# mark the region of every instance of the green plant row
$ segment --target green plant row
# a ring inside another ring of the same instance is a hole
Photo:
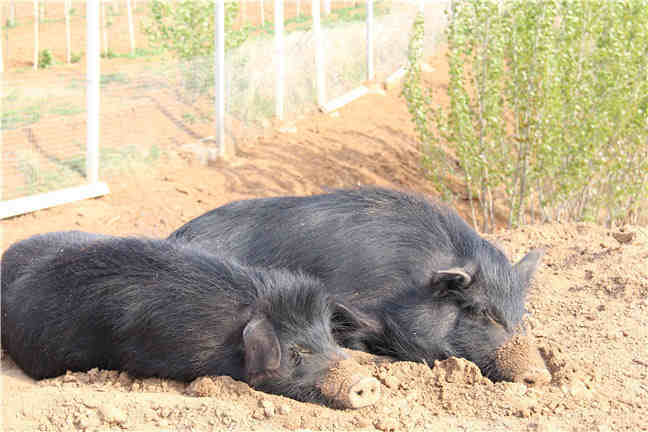
[[[214,52],[214,12],[215,2],[211,0],[183,0],[173,3],[163,0],[152,0],[150,4],[150,21],[144,24],[143,28],[148,37],[151,46],[169,51],[181,60],[188,60],[198,57],[205,57]],[[233,30],[233,23],[239,11],[239,3],[225,3],[225,31],[226,35],[225,46],[226,51],[241,45],[247,38],[247,29]]]
[[[403,92],[420,138],[426,149],[426,163],[439,190],[448,200],[461,195],[471,203],[473,223],[487,231],[492,229],[499,204],[506,209],[509,227],[533,221],[591,220],[608,224],[637,222],[648,210],[648,0],[576,0],[510,1],[472,0],[452,2],[447,33],[449,74],[448,105],[443,107],[434,103],[435,95],[422,84],[419,65],[423,23],[420,17],[414,25],[409,54],[410,66]],[[466,187],[463,193],[450,188],[459,178]]]

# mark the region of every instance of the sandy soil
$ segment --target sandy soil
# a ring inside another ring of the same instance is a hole
[[[547,252],[528,298],[529,326],[554,377],[551,385],[531,389],[522,384],[489,382],[469,361],[450,359],[431,366],[363,357],[363,368],[381,381],[382,399],[375,407],[344,411],[265,394],[227,377],[207,377],[191,384],[155,379],[139,380],[115,371],[89,370],[35,383],[23,374],[6,354],[2,358],[2,431],[110,430],[235,430],[288,430],[571,431],[648,430],[648,230],[644,227],[605,228],[592,224],[533,225],[510,231],[501,230],[488,236],[516,260],[533,247],[544,247]],[[175,138],[165,143],[159,159],[106,178],[112,192],[105,197],[74,203],[1,221],[2,251],[15,241],[39,232],[73,229],[120,235],[166,236],[178,226],[205,211],[232,200],[250,197],[316,193],[328,188],[372,184],[408,189],[434,195],[420,162],[421,155],[409,116],[396,91],[368,95],[331,115],[317,114],[301,119],[283,133],[269,127],[259,138],[239,140],[236,156],[205,167],[183,145],[194,139],[181,127],[154,109],[134,113],[142,118],[143,129],[135,136],[142,147],[148,149],[155,138],[148,125],[175,132]],[[432,85],[444,88],[444,66],[438,57],[435,73],[426,77]],[[458,210],[467,217],[467,204],[460,201]]]

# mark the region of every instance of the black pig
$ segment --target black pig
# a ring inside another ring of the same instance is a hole
[[[300,273],[244,267],[233,260],[163,240],[112,237],[76,232],[63,232],[36,236],[13,245],[3,257],[3,265],[24,265],[21,270],[2,282],[2,346],[26,373],[36,379],[59,376],[67,370],[83,371],[95,368],[122,370],[138,377],[158,377],[189,381],[203,375],[227,375],[247,382],[261,390],[307,401],[326,401],[319,388],[328,370],[346,357],[331,334],[331,315],[348,312],[347,308],[337,310],[318,280]],[[352,388],[355,407],[373,403],[377,399],[375,378],[366,378]]]
[[[453,210],[415,195],[381,188],[361,188],[305,197],[284,197],[238,201],[217,208],[189,222],[171,234],[169,239],[213,252],[230,254],[252,265],[300,270],[321,278],[329,291],[361,312],[362,327],[343,326],[338,338],[344,345],[406,360],[432,362],[452,356],[464,357],[476,363],[485,375],[494,380],[513,380],[531,383],[547,382],[549,375],[536,349],[530,349],[528,357],[529,364],[512,367],[504,360],[507,343],[517,332],[525,311],[524,304],[527,288],[543,252],[532,251],[513,267],[501,251],[479,235]]]

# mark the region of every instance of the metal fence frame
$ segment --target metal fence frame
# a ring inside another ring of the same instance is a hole
[[[62,204],[105,195],[109,193],[108,185],[99,181],[99,140],[100,114],[99,110],[100,102],[100,52],[99,39],[100,25],[99,4],[96,0],[86,1],[87,31],[87,38],[86,42],[87,52],[86,86],[87,90],[87,128],[86,151],[86,178],[88,183],[77,187],[67,188],[47,193],[33,195],[5,201],[0,201],[0,219],[18,215]],[[0,88],[3,87],[4,77],[0,74]],[[2,147],[2,139],[0,134],[0,150]],[[0,99],[4,91],[0,90]]]
[[[0,194],[0,219],[66,203],[100,196],[109,193],[108,186],[99,180],[100,77],[100,8],[98,0],[86,1],[87,27],[87,35],[86,46],[87,52],[86,87],[87,91],[86,184],[80,186],[4,201]],[[216,0],[214,17],[215,23],[215,51],[214,55],[215,95],[215,131],[214,135],[215,145],[208,153],[211,158],[222,158],[234,151],[226,148],[225,135],[225,0]],[[316,104],[324,112],[331,112],[367,93],[369,89],[364,86],[357,87],[348,93],[331,100],[326,100],[325,65],[320,9],[321,5],[320,0],[312,0],[313,33],[315,41],[314,59],[315,65]],[[284,34],[284,0],[274,0],[274,27],[275,117],[281,121],[284,117],[285,65]],[[374,79],[374,52],[373,0],[365,0],[367,5],[366,24],[366,46],[367,82]],[[390,74],[388,81],[401,78],[405,71],[402,67]],[[324,0],[325,14],[330,13],[330,0]],[[425,0],[414,0],[422,13]],[[129,24],[132,28],[132,18],[128,1]],[[0,69],[0,96],[2,96],[2,73]],[[3,140],[0,135],[0,148]]]

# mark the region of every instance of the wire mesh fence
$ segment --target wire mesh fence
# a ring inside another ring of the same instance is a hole
[[[0,201],[56,190],[85,182],[87,108],[86,103],[86,8],[85,1],[39,0],[35,1],[5,1],[0,8],[2,15],[2,49],[4,72],[2,78],[2,181]],[[208,146],[214,134],[214,56],[203,56],[180,60],[149,41],[145,29],[151,19],[152,1],[113,0],[101,2],[100,140],[99,177],[106,180],[126,169],[142,169],[157,162],[164,152],[186,148],[202,149]],[[276,117],[275,96],[274,1],[237,1],[238,11],[230,29],[246,29],[246,40],[240,46],[225,52],[225,138],[230,143],[259,133]],[[366,2],[340,1],[331,3],[331,13],[327,15],[322,0],[322,28],[325,76],[325,98],[331,100],[362,84],[367,79]],[[317,108],[316,93],[315,44],[311,0],[284,2],[285,118],[290,119]],[[409,31],[421,2],[380,0],[374,2],[374,77],[380,81],[405,64]],[[439,41],[445,22],[445,2],[425,2],[426,36],[430,50]]]
[[[85,152],[85,87],[74,83],[83,82],[80,78],[70,78],[69,80],[51,79],[38,86],[31,82],[21,81],[4,82],[2,106],[2,165],[3,183],[2,198],[6,200],[81,183],[85,172],[84,158]]]

